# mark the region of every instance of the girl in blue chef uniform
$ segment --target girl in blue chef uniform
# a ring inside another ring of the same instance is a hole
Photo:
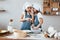
[[[33,4],[34,12],[34,22],[31,27],[32,27],[31,30],[34,30],[35,32],[38,31],[36,32],[41,32],[42,30],[43,18],[41,14],[39,4]]]
[[[20,18],[21,26],[21,30],[30,30],[32,28],[30,27],[33,21],[34,18],[33,15],[34,17],[33,12],[32,4],[27,2],[26,2],[23,8],[24,10],[24,11]]]

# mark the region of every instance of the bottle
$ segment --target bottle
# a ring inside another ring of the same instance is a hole
[[[13,25],[13,19],[10,19],[9,24],[7,28],[8,31],[12,33],[13,32],[13,28],[12,23]]]

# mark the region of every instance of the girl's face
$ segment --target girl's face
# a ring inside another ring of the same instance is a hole
[[[26,11],[29,12],[31,12],[32,7],[27,7]]]

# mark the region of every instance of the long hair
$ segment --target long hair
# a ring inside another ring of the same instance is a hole
[[[27,14],[26,8],[25,10],[25,14]]]
[[[42,15],[42,13],[39,8],[39,11]]]

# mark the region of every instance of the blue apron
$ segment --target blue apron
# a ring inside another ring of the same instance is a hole
[[[39,23],[39,21],[37,15],[35,15],[34,18],[34,26],[36,27]],[[41,28],[41,27],[42,26],[38,27]],[[42,29],[41,30],[42,32]]]
[[[30,30],[31,27],[29,26],[31,26],[31,22],[27,21],[25,21],[21,23],[21,30]],[[32,18],[32,16],[27,14],[26,12],[25,14],[25,18]]]
[[[34,18],[34,26],[36,26],[40,23],[39,22],[37,15],[35,15]]]

